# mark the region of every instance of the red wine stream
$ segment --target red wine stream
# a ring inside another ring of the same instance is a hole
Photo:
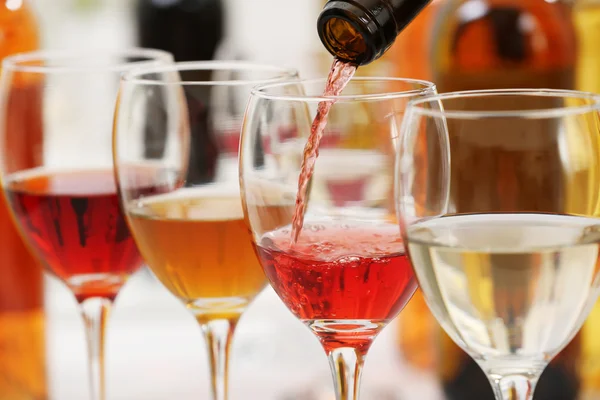
[[[298,184],[295,211],[292,222],[292,244],[296,242],[303,226],[306,203],[306,197],[308,185],[312,176],[318,155],[319,145],[325,128],[327,124],[327,118],[331,108],[335,102],[334,99],[320,102],[317,109],[317,113],[311,127],[311,132],[304,150],[303,159]],[[323,95],[324,97],[335,96],[339,96],[342,91],[356,72],[357,66],[335,59],[331,68]]]

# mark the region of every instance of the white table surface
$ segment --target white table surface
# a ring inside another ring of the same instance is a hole
[[[109,400],[209,399],[209,383],[206,354],[202,335],[195,321],[180,303],[155,281],[154,277],[144,270],[131,279],[120,295],[110,320],[107,350],[108,388]],[[230,399],[307,400],[333,400],[332,386],[327,359],[317,340],[300,322],[295,319],[269,287],[262,292],[241,320],[234,341],[230,377]],[[83,325],[72,296],[59,282],[49,277],[47,286],[48,334],[48,366],[52,399],[69,400],[88,400],[87,384],[88,380]],[[432,377],[411,369],[404,364],[394,342],[397,326],[393,323],[378,337],[367,358],[362,384],[363,400],[440,400],[438,387]],[[299,396],[301,392],[315,387],[323,394],[310,399]]]

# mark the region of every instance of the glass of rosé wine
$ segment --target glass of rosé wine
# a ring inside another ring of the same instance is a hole
[[[86,330],[90,375],[91,399],[105,400],[104,344],[107,318],[112,304],[128,278],[142,266],[143,262],[119,206],[113,168],[111,146],[114,106],[121,74],[138,65],[168,65],[174,61],[169,53],[151,49],[127,49],[114,51],[31,52],[8,57],[3,60],[0,84],[0,178],[4,194],[17,226],[24,240],[48,271],[63,282],[73,292],[82,312]],[[24,84],[34,84],[40,92],[36,102],[21,96],[19,90]],[[151,193],[159,189],[145,179],[144,171],[139,170],[139,193]],[[11,153],[33,142],[32,159],[14,158]],[[26,109],[17,119],[12,116],[14,109]]]
[[[259,83],[274,82],[297,77],[295,70],[266,65],[231,61],[180,62],[169,67],[141,68],[124,75],[119,93],[114,132],[114,160],[120,197],[131,231],[141,253],[158,280],[186,307],[199,323],[205,338],[210,362],[212,399],[226,400],[228,396],[228,364],[230,347],[236,325],[249,304],[266,287],[266,279],[259,265],[244,218],[240,195],[238,173],[238,152],[242,120],[250,89]],[[163,193],[150,196],[140,192],[136,170],[151,171],[153,185],[166,189]],[[148,119],[147,115],[165,117]]]
[[[252,91],[243,124],[240,157],[240,182],[245,215],[251,231],[253,243],[264,271],[274,290],[293,314],[312,331],[322,345],[329,359],[338,400],[354,400],[358,398],[361,369],[370,346],[388,322],[397,316],[416,290],[417,284],[402,244],[393,202],[395,149],[398,138],[398,127],[408,101],[436,93],[435,85],[425,81],[390,78],[354,78],[349,81],[342,94],[335,96],[322,96],[327,80],[290,81],[259,86]],[[304,174],[306,166],[316,161],[312,173]],[[306,187],[305,197],[297,196],[299,187]],[[293,226],[299,227],[297,238],[292,237]]]

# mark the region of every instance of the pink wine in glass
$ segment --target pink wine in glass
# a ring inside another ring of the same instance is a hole
[[[7,197],[20,223],[23,233],[51,271],[69,285],[80,302],[92,297],[102,297],[114,299],[125,280],[142,265],[143,261],[138,251],[121,211],[115,184],[113,170],[72,171],[32,173],[28,171],[9,176],[7,188]],[[156,191],[148,186],[139,190],[150,193]]]
[[[311,127],[311,132],[304,150],[303,159],[301,170],[298,182],[298,190],[296,200],[296,206],[292,224],[292,243],[296,242],[302,229],[306,204],[306,197],[308,184],[313,174],[316,161],[318,156],[319,146],[325,128],[327,124],[327,118],[334,101],[323,101],[318,104],[317,113]],[[335,59],[331,68],[323,95],[324,96],[338,96],[346,86],[356,72],[357,66]]]
[[[285,304],[295,315],[313,329],[319,331],[319,338],[324,342],[330,342],[332,338],[326,336],[335,336],[347,346],[353,341],[352,334],[357,334],[355,345],[360,346],[361,332],[378,332],[382,326],[397,315],[409,300],[418,286],[403,246],[397,225],[389,223],[362,223],[344,224],[328,222],[321,224],[307,224],[297,242],[292,246],[290,228],[284,228],[265,234],[257,244],[257,252],[264,270],[274,289]],[[349,337],[340,338],[344,331],[352,333]]]

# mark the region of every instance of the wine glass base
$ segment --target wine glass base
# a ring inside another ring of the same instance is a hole
[[[78,302],[81,303],[87,299],[92,298],[105,298],[114,301],[119,291],[123,286],[127,280],[129,274],[97,273],[91,274],[79,274],[68,278],[65,282],[74,294]]]
[[[245,310],[249,304],[248,299],[239,297],[228,297],[226,298],[215,298],[199,299],[189,302],[185,302],[186,308],[194,314],[200,323],[202,323],[213,320],[237,320]]]
[[[380,320],[302,320],[311,330],[316,335],[327,352],[337,348],[347,347],[365,351],[369,348],[372,342],[379,333],[385,326],[388,321]]]

